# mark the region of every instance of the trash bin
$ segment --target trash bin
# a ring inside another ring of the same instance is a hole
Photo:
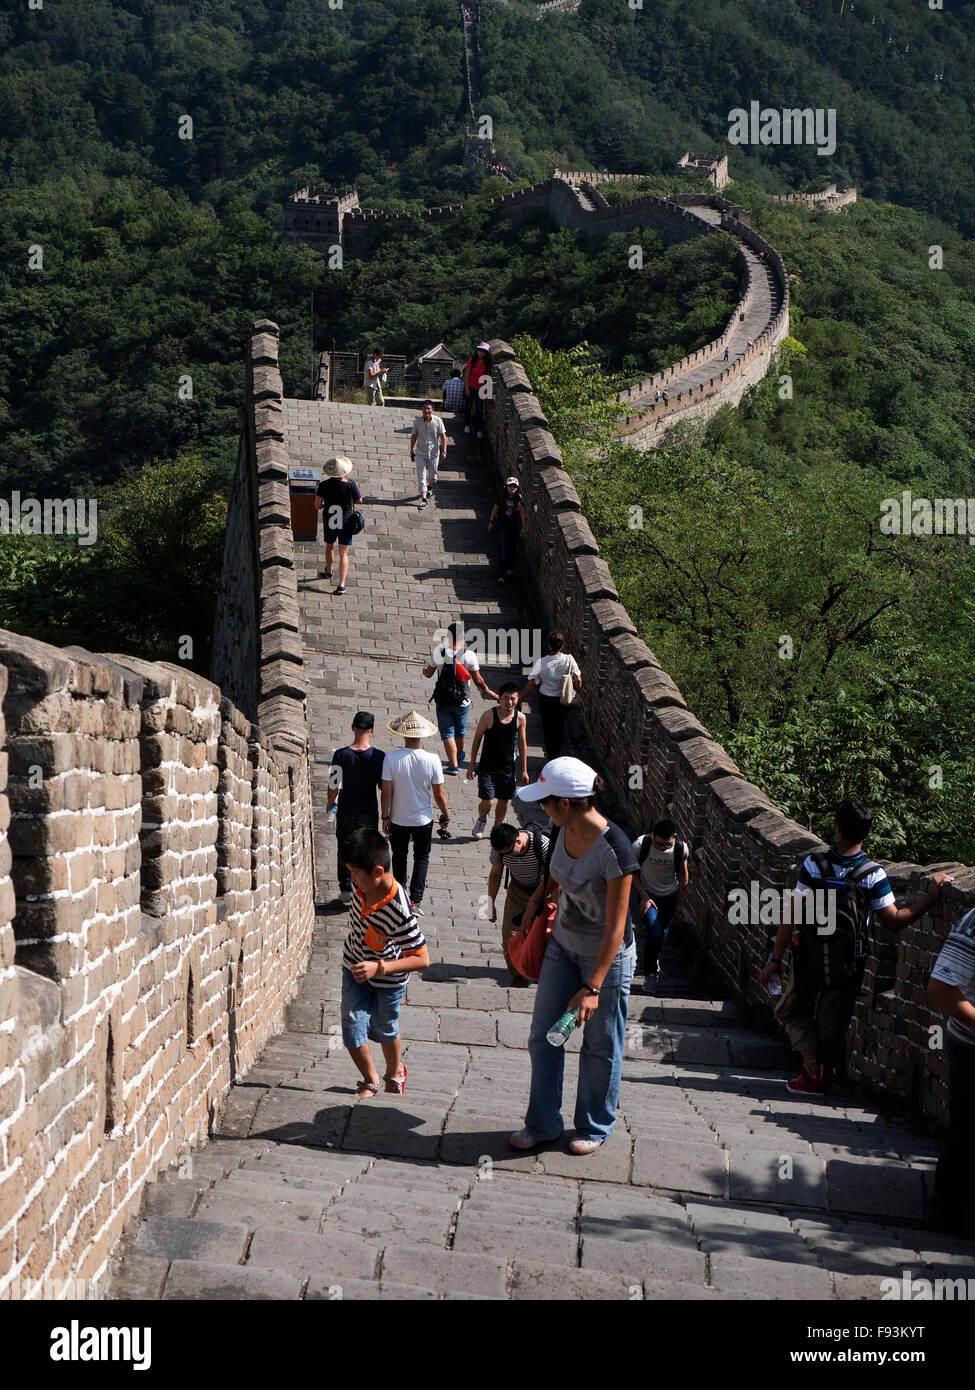
[[[318,514],[315,507],[315,495],[319,480],[319,473],[313,469],[291,469],[289,473],[290,515],[293,535],[295,540],[316,540]]]

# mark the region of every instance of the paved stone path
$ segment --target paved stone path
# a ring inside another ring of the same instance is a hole
[[[749,341],[756,341],[781,307],[781,295],[771,268],[747,245],[739,242],[740,250],[750,264],[755,290],[745,316],[745,320],[737,325],[729,345],[729,366],[733,365],[737,357],[745,352]],[[722,356],[691,368],[666,386],[670,398],[706,382],[721,372],[725,365]],[[720,225],[720,214],[712,208],[689,208],[693,214],[714,225]],[[653,392],[627,407],[634,412],[646,408],[653,403]]]
[[[507,990],[497,927],[477,915],[487,876],[488,843],[470,839],[477,792],[448,777],[454,839],[434,844],[424,926],[433,963],[423,978],[412,977],[402,1021],[409,1080],[406,1095],[354,1100],[354,1069],[341,1044],[338,1007],[345,913],[333,903],[334,839],[322,820],[330,750],[348,740],[352,713],[361,706],[375,711],[379,747],[397,746],[385,722],[410,704],[424,711],[431,684],[419,675],[438,626],[459,614],[470,627],[521,626],[521,588],[497,589],[483,553],[489,497],[481,466],[456,430],[435,504],[421,514],[410,501],[415,487],[407,450],[411,412],[292,401],[286,407],[293,452],[318,465],[332,451],[351,454],[367,505],[367,530],[356,540],[349,592],[340,599],[316,575],[321,552],[313,544],[298,546],[314,743],[319,915],[310,966],[280,1034],[229,1097],[212,1140],[148,1188],[139,1227],[119,1260],[113,1291],[117,1298],[234,1299],[879,1298],[881,1278],[923,1273],[962,1274],[972,1265],[970,1245],[932,1236],[922,1221],[936,1149],[880,1116],[851,1089],[826,1102],[797,1100],[785,1092],[782,1045],[742,1027],[734,1008],[682,977],[678,955],[667,955],[659,998],[632,995],[618,1127],[609,1142],[589,1159],[570,1156],[564,1140],[527,1156],[509,1149],[507,1135],[523,1121],[529,1073],[526,1043],[534,990]],[[566,1108],[571,1119],[579,1040],[574,1037],[567,1057]],[[534,717],[529,724],[533,771],[541,762]]]

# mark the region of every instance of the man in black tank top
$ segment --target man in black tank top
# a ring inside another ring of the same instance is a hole
[[[492,804],[496,801],[495,825],[503,822],[516,786],[516,760],[520,765],[521,786],[528,784],[526,728],[526,715],[517,712],[518,694],[516,684],[508,682],[500,687],[497,707],[486,712],[479,720],[472,745],[467,780],[472,781],[477,769],[479,798],[478,813],[472,833],[475,840],[483,837]]]

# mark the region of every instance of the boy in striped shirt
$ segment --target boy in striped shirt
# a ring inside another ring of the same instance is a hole
[[[341,1012],[343,1041],[362,1077],[355,1090],[359,1100],[376,1096],[380,1084],[369,1047],[369,1040],[379,1041],[386,1065],[385,1092],[401,1095],[405,1090],[408,1069],[402,1064],[398,1014],[406,989],[408,972],[428,968],[429,952],[406,892],[391,874],[391,852],[388,840],[377,831],[363,826],[339,845],[339,856],[348,869],[354,889],[350,912],[350,924],[343,951]]]

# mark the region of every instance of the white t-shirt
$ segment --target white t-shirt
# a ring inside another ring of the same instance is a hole
[[[652,835],[637,837],[632,846],[639,862],[640,852],[646,840],[651,843],[645,861],[640,865],[639,882],[647,894],[655,900],[671,896],[678,891],[679,885],[675,868],[676,840],[669,850],[661,851],[653,846]]]
[[[529,674],[529,678],[535,681],[540,694],[550,697],[560,697],[565,674],[580,676],[581,671],[574,658],[570,654],[562,652],[552,655],[546,655],[535,662]]]
[[[363,384],[365,388],[374,387],[380,385],[380,376],[383,369],[381,359],[375,360],[370,357],[365,363],[363,375]]]
[[[429,824],[433,819],[431,787],[444,784],[444,775],[439,757],[426,749],[403,747],[387,753],[384,760],[382,776],[384,782],[392,782],[390,817],[393,824],[404,826],[419,826]]]
[[[453,660],[458,662],[471,674],[480,671],[479,658],[475,652],[469,649],[454,652]],[[437,650],[433,652],[432,662],[438,669],[444,665],[445,658],[442,650]],[[471,704],[469,696],[464,699],[461,708]]]

